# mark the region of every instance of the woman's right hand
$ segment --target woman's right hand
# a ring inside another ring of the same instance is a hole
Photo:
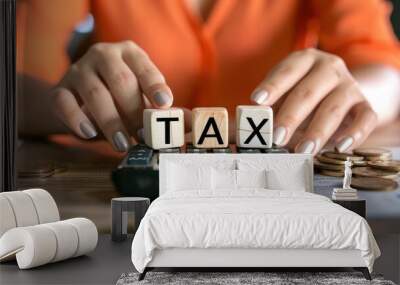
[[[131,136],[136,137],[138,129],[142,128],[142,116],[144,107],[149,104],[153,108],[168,108],[172,105],[173,99],[172,93],[161,73],[143,50],[131,41],[116,43],[100,43],[93,45],[83,57],[71,66],[61,81],[51,92],[53,106],[57,116],[76,134],[81,138],[88,139],[95,137],[100,130],[117,151],[123,152],[127,151],[131,142]]]

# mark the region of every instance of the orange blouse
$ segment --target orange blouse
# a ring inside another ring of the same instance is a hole
[[[341,56],[350,67],[373,63],[385,64],[400,68],[400,46],[391,28],[389,18],[391,7],[386,1],[374,0],[218,0],[205,23],[192,13],[184,0],[95,0],[91,1],[75,0],[26,0],[18,2],[18,55],[22,56],[18,62],[18,69],[41,79],[53,82],[59,80],[69,64],[66,54],[66,47],[73,29],[77,22],[90,11],[95,19],[95,40],[99,42],[115,42],[129,39],[141,46],[149,55],[165,76],[174,94],[174,105],[190,108],[197,106],[222,106],[231,111],[239,104],[248,104],[251,92],[273,66],[294,50],[314,46]]]

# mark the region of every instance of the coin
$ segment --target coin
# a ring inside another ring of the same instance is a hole
[[[351,161],[360,161],[365,159],[361,156],[354,155],[349,153],[342,153],[331,151],[327,151],[322,153],[323,156],[340,160],[347,160],[347,158],[350,158]]]
[[[380,156],[385,155],[389,155],[391,154],[390,150],[385,149],[381,148],[358,148],[353,150],[353,153],[357,155],[368,157]]]
[[[331,164],[344,165],[345,161],[343,160],[336,159],[328,157],[326,157],[322,155],[318,155],[317,157],[318,161],[322,162],[323,163]]]
[[[56,162],[54,164],[54,169],[55,173],[62,173],[67,171],[68,169],[67,165],[62,163]]]
[[[314,165],[317,169],[326,170],[343,171],[344,171],[344,165],[330,164],[322,163],[317,160],[314,160]]]
[[[387,161],[392,159],[392,155],[390,153],[389,155],[373,156],[367,156],[364,158],[368,161]]]
[[[355,167],[360,166],[367,166],[368,164],[368,162],[364,160],[355,160],[357,161],[352,161],[352,165]]]
[[[390,179],[383,178],[377,177],[354,177],[351,182],[351,186],[356,189],[364,190],[379,191],[388,191],[396,189],[398,185],[397,182]]]
[[[318,172],[322,175],[330,176],[335,177],[343,177],[344,175],[343,171],[338,171],[328,170],[324,170],[322,169]]]
[[[389,161],[372,161],[368,162],[368,165],[374,168],[382,169],[392,171],[400,171],[400,161],[398,160],[393,160]]]
[[[17,167],[17,172],[19,177],[23,177],[30,178],[37,177],[39,178],[48,177],[54,174],[55,171],[53,163],[52,163],[48,161],[24,161],[20,163],[19,163]]]
[[[398,176],[398,172],[394,171],[390,171],[379,169],[375,169],[371,167],[357,167],[352,170],[352,173],[357,176],[375,177],[379,177],[391,179],[396,179]]]
[[[33,173],[20,173],[19,171],[18,176],[20,178],[44,178],[49,177],[55,174],[54,170],[49,172]]]

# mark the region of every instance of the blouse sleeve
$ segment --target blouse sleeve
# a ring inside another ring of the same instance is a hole
[[[344,59],[346,63],[350,68],[368,64],[384,64],[400,69],[400,45],[392,29],[390,21],[391,4],[382,0],[313,0],[312,2],[317,16],[320,28],[319,33],[319,42],[320,48],[328,52],[338,55]]]
[[[17,72],[31,76],[49,83],[55,83],[60,79],[68,67],[69,61],[67,54],[67,46],[74,28],[79,21],[83,19],[88,12],[89,3],[85,0],[71,0],[67,1],[61,0],[22,0],[17,2]]]

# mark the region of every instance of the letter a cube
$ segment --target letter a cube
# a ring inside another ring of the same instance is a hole
[[[195,147],[200,148],[226,148],[229,142],[228,139],[228,113],[226,109],[222,108],[215,107],[213,108],[194,108],[192,111],[192,142]]]

